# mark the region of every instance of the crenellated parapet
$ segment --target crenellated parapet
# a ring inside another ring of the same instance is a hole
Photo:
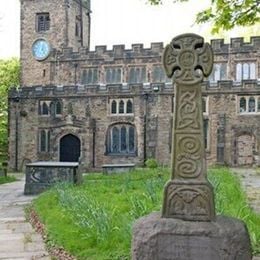
[[[76,97],[107,96],[137,96],[146,94],[161,95],[173,95],[173,90],[172,83],[152,83],[128,84],[109,84],[87,85],[59,85],[23,87],[18,90],[12,89],[9,93],[9,99],[15,101],[16,98],[21,99],[33,98],[37,98],[68,97]],[[208,93],[215,92],[219,92],[223,93],[228,92],[236,93],[237,92],[241,93],[246,92],[250,93],[251,92],[260,93],[260,80],[245,80],[241,82],[237,83],[231,80],[223,80],[216,83],[217,84],[213,84],[208,81],[204,81],[202,86],[203,92]]]
[[[86,48],[80,48],[78,52],[73,52],[73,48],[63,48],[61,52],[58,54],[60,60],[64,60],[71,59],[75,60],[94,59],[106,59],[108,58],[115,59],[119,58],[124,59],[130,58],[147,57],[161,57],[162,53],[164,49],[164,46],[162,42],[152,43],[151,44],[150,48],[144,48],[143,44],[132,44],[132,49],[126,49],[124,45],[113,45],[112,49],[108,49],[106,45],[96,46],[94,51],[90,51]],[[54,50],[54,57],[56,57],[56,53]]]
[[[160,94],[169,94],[173,93],[173,88],[171,83],[144,83],[140,84],[109,84],[105,85],[101,84],[95,85],[62,85],[38,86],[24,87],[19,89],[18,91],[15,89],[10,90],[9,95],[9,100],[22,99],[33,98],[37,98],[68,97],[72,97],[101,96],[117,96],[115,95],[122,96],[141,95],[149,93]]]
[[[230,39],[230,43],[224,43],[224,39],[215,39],[211,40],[211,45],[215,53],[226,53],[231,52],[229,53],[238,52],[248,52],[255,51],[259,50],[260,46],[260,36],[256,36],[254,37],[250,37],[250,41],[248,42],[243,39],[245,38],[240,37],[236,38],[232,38]]]
[[[164,43],[160,42],[151,43],[150,48],[144,48],[143,44],[132,44],[131,49],[126,49],[124,45],[113,45],[112,49],[108,49],[106,45],[96,46],[94,51],[90,51],[86,48],[80,48],[78,52],[73,52],[73,48],[63,48],[61,52],[60,51],[58,55],[60,60],[77,60],[100,59],[116,59],[118,58],[123,59],[127,59],[145,57],[161,57],[162,53],[164,49]],[[231,38],[230,43],[225,43],[223,39],[215,39],[211,40],[211,45],[213,49],[214,53],[219,54],[233,53],[238,52],[250,52],[259,50],[260,46],[260,36],[254,36],[256,37],[251,37],[249,42],[247,42],[242,38]],[[57,54],[55,52],[54,56]]]

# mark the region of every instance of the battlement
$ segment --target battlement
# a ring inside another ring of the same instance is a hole
[[[9,99],[14,101],[18,99],[37,98],[68,97],[74,97],[107,96],[121,96],[153,94],[164,95],[171,95],[174,91],[172,83],[152,83],[128,84],[125,83],[121,84],[106,84],[88,85],[61,85],[39,86],[25,87],[21,88],[17,91],[16,89],[12,89],[9,93]],[[203,91],[208,93],[213,92],[233,92],[233,93],[237,92],[242,93],[246,92],[250,93],[252,92],[256,92],[260,94],[260,80],[245,80],[241,82],[234,82],[231,80],[223,80],[213,84],[208,81],[204,81],[202,87]]]
[[[164,48],[164,44],[161,42],[155,42],[150,44],[150,48],[144,48],[143,44],[132,44],[131,49],[126,49],[124,45],[113,45],[112,49],[108,49],[106,45],[96,46],[94,51],[90,51],[86,48],[80,48],[78,52],[73,52],[73,48],[64,48],[59,54],[60,60],[65,60],[70,59],[81,60],[90,59],[125,58],[151,57],[157,57],[162,55]],[[249,42],[247,42],[242,38],[231,38],[230,43],[225,43],[223,39],[215,39],[211,40],[211,43],[214,53],[219,54],[233,53],[238,52],[250,52],[259,50],[260,46],[260,36],[254,36],[256,37],[251,37]]]
[[[236,38],[232,38],[230,39],[230,43],[224,43],[224,39],[215,39],[211,40],[211,45],[215,53],[219,53],[236,52],[250,52],[255,50],[256,52],[260,47],[260,36],[253,36],[255,37],[250,37],[250,41],[248,42],[245,41],[244,38],[240,37]]]
[[[166,93],[169,94],[173,93],[173,88],[171,83],[144,83],[142,84],[111,84],[103,85],[105,84],[91,85],[62,85],[54,86],[56,85],[44,86],[40,86],[24,87],[19,89],[18,91],[15,89],[10,90],[9,95],[9,99],[15,101],[15,99],[39,98],[44,97],[48,98],[51,97],[64,97],[68,96],[73,97],[85,96],[84,97],[110,95],[116,96],[125,95],[140,95],[148,93],[155,93],[162,94]]]
[[[164,46],[162,42],[158,42],[156,43],[151,43],[151,47],[149,48],[145,48],[144,49],[143,44],[132,44],[132,48],[131,49],[127,49],[126,50],[125,45],[113,45],[112,50],[108,49],[105,45],[96,46],[94,51],[90,51],[86,48],[80,48],[78,52],[73,52],[73,48],[63,48],[60,54],[60,59],[74,59],[78,60],[87,59],[100,59],[109,57],[114,58],[127,58],[155,56],[161,56],[164,48]]]

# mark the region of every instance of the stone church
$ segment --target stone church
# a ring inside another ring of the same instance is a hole
[[[174,113],[173,109],[174,99],[172,83],[165,75],[161,62],[164,47],[162,43],[151,43],[150,48],[143,48],[143,44],[133,44],[131,49],[125,49],[124,45],[114,45],[110,51],[104,46],[96,46],[94,51],[89,51],[91,17],[90,0],[21,0],[21,88],[11,90],[9,96],[9,166],[15,170],[21,170],[27,162],[40,161],[82,161],[86,171],[100,170],[103,164],[119,164],[130,163],[141,166],[149,158],[154,158],[162,165],[169,165],[171,149],[171,129]],[[260,145],[260,37],[252,37],[249,43],[240,38],[232,38],[229,45],[218,39],[210,41],[214,51],[214,68],[212,74],[203,84],[203,99],[205,146],[208,164],[223,164],[237,166],[258,164]]]

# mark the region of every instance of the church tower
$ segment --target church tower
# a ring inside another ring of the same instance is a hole
[[[71,47],[75,52],[81,47],[89,48],[90,36],[90,0],[21,0],[21,45],[20,49],[21,63],[21,86],[49,85],[53,84],[53,80],[55,72],[54,66],[57,61],[57,53],[64,48]]]

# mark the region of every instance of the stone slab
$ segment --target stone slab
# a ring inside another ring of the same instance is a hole
[[[157,212],[149,215],[140,219],[135,223],[133,231],[132,252],[132,259],[135,260],[217,260],[252,260],[250,241],[247,230],[243,222],[235,219],[222,216],[217,216],[216,221],[212,222],[206,222],[186,221],[170,218],[161,218],[161,214]]]

